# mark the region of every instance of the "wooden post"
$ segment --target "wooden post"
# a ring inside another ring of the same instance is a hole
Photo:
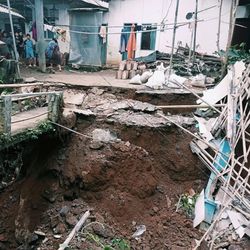
[[[62,93],[55,93],[57,94],[49,95],[48,98],[49,98],[48,105],[48,112],[49,110],[48,118],[53,122],[57,122],[59,118],[60,109],[61,107],[62,97]]]
[[[46,65],[45,52],[44,29],[44,21],[43,4],[43,0],[35,0],[35,11],[36,21],[37,37],[37,41],[36,46],[38,54],[39,66],[39,67],[42,72],[46,72]]]
[[[168,72],[171,72],[173,61],[173,57],[175,45],[175,40],[176,34],[177,24],[176,26],[178,18],[179,4],[179,0],[177,0],[175,14],[174,27],[173,31],[172,44],[171,54],[170,63],[170,71]]]
[[[4,125],[4,133],[9,134],[10,136],[11,132],[11,119],[12,103],[11,96],[7,96],[3,97],[4,99],[4,107],[3,111]]]
[[[197,25],[198,21],[197,23],[198,20],[197,16],[198,10],[198,0],[196,0],[195,19],[194,35],[193,42],[193,65],[195,61],[195,59],[196,45],[197,29]]]

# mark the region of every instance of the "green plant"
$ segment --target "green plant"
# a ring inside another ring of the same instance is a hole
[[[194,212],[195,204],[198,197],[198,195],[196,194],[192,196],[191,196],[188,194],[182,194],[180,197],[178,204],[178,208],[177,209],[179,208],[183,210],[188,217],[192,217]]]
[[[250,50],[247,50],[246,48],[246,44],[244,43],[242,43],[238,45],[235,45],[229,48],[228,52],[221,50],[215,53],[221,57],[226,57],[227,53],[228,55],[228,62],[229,64],[233,64],[237,61],[241,61],[242,60],[246,62],[249,62],[250,60]]]

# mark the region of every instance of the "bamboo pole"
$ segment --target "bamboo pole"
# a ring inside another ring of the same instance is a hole
[[[223,0],[220,0],[219,9],[219,15],[218,24],[217,39],[216,43],[217,45],[217,49],[219,53],[220,50],[220,42],[221,26],[221,22],[222,12]]]
[[[90,216],[90,212],[88,210],[81,218],[75,226],[67,238],[63,243],[64,244],[61,244],[58,250],[63,250],[67,248],[68,246],[68,245],[73,238],[75,234],[79,231],[82,226],[88,218]]]
[[[172,45],[171,53],[170,64],[170,73],[171,71],[173,62],[173,58],[175,43],[176,32],[177,26],[178,13],[179,9],[179,0],[177,0],[175,14],[174,26],[173,30]]]
[[[211,108],[211,106],[209,105],[190,105],[186,104],[188,105],[164,105],[156,106],[157,108],[166,109],[173,109],[184,108],[188,109],[201,108]],[[223,107],[226,105],[224,104],[216,104],[212,106],[216,107]]]
[[[18,59],[18,54],[17,50],[15,37],[13,23],[12,15],[11,13],[10,0],[7,0],[7,1],[9,16],[10,23],[12,35],[13,45],[14,48],[12,49],[14,49],[15,59],[17,63],[17,68],[18,78],[20,78],[20,70],[18,61],[19,57]]]
[[[197,30],[197,24],[198,18],[197,19],[198,10],[198,0],[196,0],[196,4],[195,9],[196,7],[195,12],[195,22],[194,33],[193,37],[194,35],[193,42],[193,65],[195,61],[195,59],[196,46]]]

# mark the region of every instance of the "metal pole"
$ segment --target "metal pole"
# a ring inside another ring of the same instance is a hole
[[[194,65],[195,58],[196,44],[197,28],[197,24],[198,18],[197,20],[198,6],[198,0],[196,0],[195,19],[194,35],[193,48],[193,63]]]
[[[171,52],[170,65],[170,71],[168,72],[171,72],[173,62],[173,58],[175,43],[176,31],[177,27],[176,23],[177,24],[178,15],[179,5],[179,0],[177,0],[175,14],[174,27],[173,31],[172,46]]]
[[[45,51],[44,31],[44,21],[43,4],[43,0],[35,0],[35,11],[36,21],[37,37],[36,50],[37,48],[39,63],[39,67],[42,72],[46,72],[46,68]]]
[[[7,1],[7,3],[9,15],[10,23],[12,35],[13,44],[14,48],[12,49],[14,49],[15,59],[17,63],[18,78],[19,77],[20,79],[20,70],[18,61],[19,57],[18,59],[18,54],[16,44],[14,30],[12,17],[10,5],[10,1],[8,0]]]

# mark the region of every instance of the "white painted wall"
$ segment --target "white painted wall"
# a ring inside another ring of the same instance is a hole
[[[105,20],[108,22],[109,26],[116,25],[122,25],[125,23],[136,23],[140,24],[145,23],[156,23],[160,24],[166,14],[172,0],[111,0],[109,7],[109,12],[105,14]],[[198,15],[199,20],[197,34],[197,51],[210,54],[217,50],[216,41],[218,22],[219,7],[217,6],[216,7],[207,11],[203,12]],[[108,47],[107,62],[111,64],[116,64],[121,60],[121,56],[119,53],[120,35],[108,35]],[[221,37],[220,44],[223,50],[226,46],[228,31],[229,14],[231,1],[229,0],[225,0],[224,3],[222,13]],[[172,30],[167,30],[163,32],[157,31],[156,40],[156,49],[165,52],[169,52],[172,41]],[[178,17],[178,22],[186,22],[186,13],[195,11],[195,0],[180,0],[179,12]],[[177,29],[176,43],[181,42],[184,47],[186,43],[190,45],[191,32],[187,25]],[[218,0],[199,0],[199,10],[218,4]],[[173,0],[167,19],[167,23],[173,23],[176,4],[176,0]],[[153,51],[147,51],[139,50],[140,46],[141,36],[139,33],[137,39],[137,47],[136,56],[145,56]],[[109,32],[120,32],[122,28],[109,28]],[[170,28],[173,26],[166,26]]]

